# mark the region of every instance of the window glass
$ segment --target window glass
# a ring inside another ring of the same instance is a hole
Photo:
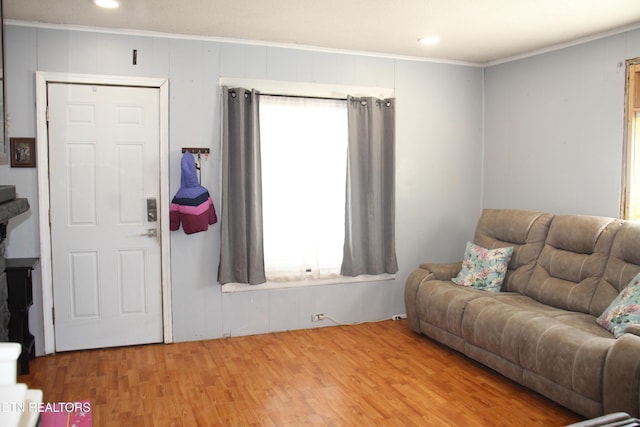
[[[260,127],[263,195],[263,213],[265,268],[268,280],[294,280],[338,277],[343,256],[347,153],[348,135],[346,101],[321,99],[272,96],[263,95],[260,99]]]

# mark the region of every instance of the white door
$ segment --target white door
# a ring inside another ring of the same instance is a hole
[[[49,83],[47,87],[48,105],[50,208],[55,345],[57,351],[61,351],[159,342],[163,340],[161,253],[158,232],[160,217],[152,210],[154,202],[159,208],[159,128],[159,89],[155,88],[57,83]]]

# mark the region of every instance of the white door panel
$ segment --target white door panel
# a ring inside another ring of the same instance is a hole
[[[149,237],[148,231],[158,229],[159,222],[147,220],[147,198],[159,199],[159,90],[155,88],[49,83],[47,87],[49,110],[49,160],[53,291],[55,314],[55,344],[58,351],[158,342],[163,340],[161,265],[160,244],[157,237]]]

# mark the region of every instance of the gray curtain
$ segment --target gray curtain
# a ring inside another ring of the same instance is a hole
[[[255,284],[265,283],[262,211],[262,196],[259,118],[259,92],[244,89],[223,87],[223,118],[222,163],[221,242],[220,261],[217,280],[222,284],[233,282]]]
[[[370,274],[396,273],[398,269],[395,250],[395,99],[356,98],[348,97],[349,148],[348,154],[345,235],[344,254],[341,274],[347,276]]]

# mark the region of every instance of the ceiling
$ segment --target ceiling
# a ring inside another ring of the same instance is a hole
[[[334,50],[344,50],[404,57],[416,57],[437,60],[484,64],[496,62],[548,48],[640,26],[640,1],[636,0],[179,0],[120,0],[121,8],[113,10],[100,9],[89,0],[3,0],[5,19],[32,22],[178,34]],[[420,45],[417,41],[420,37],[434,35],[440,37],[440,43],[433,46]]]

